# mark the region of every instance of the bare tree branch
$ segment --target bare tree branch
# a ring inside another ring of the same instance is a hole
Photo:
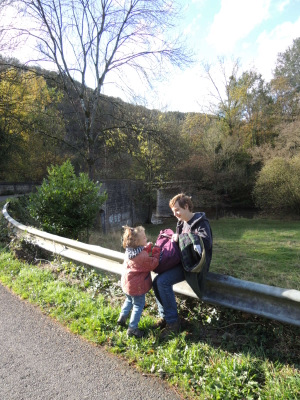
[[[55,65],[62,80],[65,89],[77,112],[78,123],[82,128],[86,146],[85,150],[90,170],[90,177],[93,177],[93,166],[95,162],[94,151],[95,143],[99,137],[98,120],[100,99],[108,74],[116,84],[125,89],[128,84],[126,80],[128,76],[136,76],[144,80],[145,85],[157,76],[158,71],[162,74],[165,68],[171,65],[182,67],[187,66],[191,60],[190,54],[186,51],[178,38],[172,38],[172,29],[175,25],[178,10],[174,1],[162,0],[50,0],[19,0],[20,15],[29,17],[32,22],[30,29],[25,27],[19,28],[19,34],[34,38],[42,60],[50,61]],[[77,107],[81,109],[80,114]]]
[[[124,7],[116,7],[117,2],[107,1],[102,1],[99,9],[98,2],[89,0],[76,0],[29,1],[24,0],[21,3],[26,5],[26,10],[33,19],[40,21],[34,34],[32,27],[29,33],[34,35],[40,41],[40,49],[47,58],[52,61],[71,78],[77,78],[72,74],[76,71],[85,77],[87,72],[87,67],[94,69],[93,74],[97,79],[95,88],[101,90],[107,73],[113,70],[119,70],[125,66],[135,69],[148,70],[156,64],[165,60],[177,65],[185,65],[190,61],[180,45],[175,45],[175,41],[163,39],[162,32],[171,25],[169,21],[171,16],[170,10],[166,8],[167,2],[163,0],[153,2],[144,0],[124,1]]]

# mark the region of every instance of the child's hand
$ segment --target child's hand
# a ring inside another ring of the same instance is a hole
[[[158,255],[159,257],[161,250],[162,249],[158,246],[154,246],[152,249],[152,256]]]
[[[147,253],[151,253],[152,251],[152,242],[148,242],[146,246],[145,245],[144,250],[148,251],[147,252]]]

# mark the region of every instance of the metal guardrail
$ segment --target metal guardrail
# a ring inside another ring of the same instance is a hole
[[[270,286],[253,282],[245,281],[228,276],[209,272],[207,276],[205,288],[201,300],[212,304],[219,305],[254,314],[298,326],[300,326],[300,291],[291,289],[287,289]],[[44,232],[31,227],[26,226],[14,220],[7,212],[8,202],[3,208],[2,213],[9,223],[12,229],[26,240],[56,254],[110,273],[121,275],[122,271],[121,265],[124,259],[124,253],[111,250],[98,246],[90,245]],[[199,298],[197,296],[186,282],[182,282],[173,286],[175,293],[195,298]]]

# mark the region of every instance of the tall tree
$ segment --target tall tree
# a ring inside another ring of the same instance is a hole
[[[253,147],[272,140],[276,133],[275,125],[278,121],[274,106],[274,102],[269,85],[263,81],[261,74],[254,71],[247,71],[240,74],[239,71],[240,67],[238,59],[234,61],[230,70],[225,59],[219,59],[218,71],[214,72],[211,66],[207,65],[205,67],[207,76],[211,83],[213,88],[211,93],[214,99],[211,103],[210,109],[214,115],[218,116],[220,127],[226,135],[239,137],[242,145],[246,147]],[[219,76],[223,77],[220,82]]]
[[[152,1],[148,0],[126,0],[122,1],[100,0],[20,0],[19,3],[26,15],[31,18],[32,24],[29,31],[22,29],[21,33],[35,38],[44,60],[51,61],[56,67],[65,89],[76,111],[75,114],[84,136],[84,152],[89,171],[90,178],[94,178],[95,156],[94,147],[102,133],[98,128],[99,112],[99,104],[104,83],[109,75],[117,85],[124,87],[130,74],[134,73],[137,78],[142,77],[149,81],[157,72],[162,73],[164,63],[182,66],[188,62],[189,58],[177,38],[172,38],[171,32],[176,16],[176,9],[173,1],[161,0]]]
[[[230,67],[230,74],[228,71],[228,66],[226,60],[223,58],[219,58],[218,63],[218,70],[215,75],[211,65],[205,63],[204,67],[207,77],[212,85],[212,89],[210,94],[213,100],[211,102],[209,106],[209,112],[219,117],[221,127],[225,134],[230,135],[238,135],[242,122],[242,117],[241,98],[238,94],[238,80],[240,65],[239,60],[234,60]]]
[[[55,90],[49,89],[43,77],[37,77],[35,73],[17,68],[8,68],[0,71],[0,130],[1,134],[0,151],[1,179],[21,180],[23,179],[38,180],[42,179],[50,164],[59,160],[56,150],[56,142],[52,139],[53,131],[56,131],[56,137],[64,134],[64,126],[59,113],[56,108],[56,105],[59,95]]]
[[[288,122],[293,121],[299,116],[300,110],[300,37],[293,41],[293,45],[284,52],[278,54],[278,56],[274,73],[274,78],[272,81],[272,86],[278,107],[278,112],[282,116],[283,120]]]
[[[277,134],[276,126],[278,122],[274,101],[271,94],[270,85],[265,82],[260,74],[254,71],[245,71],[237,81],[236,90],[236,95],[239,99],[241,110],[241,116],[243,123],[241,127],[241,131],[243,134],[245,144],[250,147],[259,146],[265,143],[270,143]]]

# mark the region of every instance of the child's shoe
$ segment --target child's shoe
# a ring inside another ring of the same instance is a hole
[[[126,321],[128,317],[129,316],[121,315],[120,315],[118,320],[117,323],[119,325],[125,327],[126,325]]]
[[[140,338],[144,336],[144,331],[143,331],[138,328],[131,328],[129,327],[127,331],[127,334],[129,337],[134,336],[138,338]]]

